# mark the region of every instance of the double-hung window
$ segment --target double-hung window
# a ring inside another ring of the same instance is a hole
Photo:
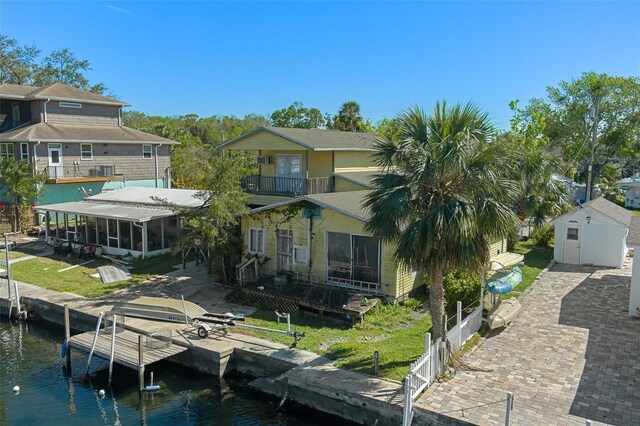
[[[0,157],[9,158],[14,158],[14,147],[12,143],[2,143],[4,144],[0,144]]]
[[[143,146],[142,144],[142,151],[143,159],[151,159],[152,157],[152,145],[148,144],[144,144]]]
[[[81,144],[81,160],[91,160],[93,159],[92,152],[92,144]]]
[[[253,254],[264,255],[264,229],[250,228],[249,233],[249,252]]]
[[[29,160],[29,150],[28,143],[21,143],[20,146],[20,156],[21,160]]]

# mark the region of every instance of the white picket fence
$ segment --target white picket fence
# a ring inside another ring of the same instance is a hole
[[[431,341],[431,334],[426,332],[425,345],[425,351],[410,367],[410,373],[406,376],[404,386],[403,426],[410,426],[414,415],[413,408],[413,403],[421,393],[425,391],[442,373],[443,362],[441,362],[442,352],[440,349],[442,344],[441,339],[437,339],[432,346]],[[480,306],[466,317],[462,319],[462,303],[458,301],[457,306],[456,323],[447,333],[447,339],[451,346],[451,351],[454,351],[463,346],[465,342],[479,330],[482,319],[481,315],[482,313]]]

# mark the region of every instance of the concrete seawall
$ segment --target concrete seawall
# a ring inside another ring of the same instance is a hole
[[[373,377],[334,367],[331,361],[321,356],[248,336],[231,333],[202,339],[178,333],[180,328],[184,329],[184,324],[164,323],[133,318],[126,318],[126,329],[146,334],[152,329],[172,327],[174,331],[172,339],[173,344],[188,347],[188,350],[167,360],[198,371],[220,377],[234,370],[257,378],[249,385],[254,389],[281,398],[286,394],[288,401],[350,420],[360,424],[401,425],[403,396],[402,385],[398,382]],[[60,325],[64,325],[64,303],[69,303],[71,329],[76,332],[94,331],[99,312],[111,309],[107,303],[68,294],[51,292],[26,284],[20,284],[23,310],[27,310],[30,318],[36,318]],[[433,425],[460,424],[447,417],[416,408],[413,425]],[[4,286],[0,286],[0,315],[8,315],[9,302],[1,291]]]

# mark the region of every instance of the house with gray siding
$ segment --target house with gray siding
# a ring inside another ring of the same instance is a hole
[[[169,174],[171,146],[179,143],[174,141],[122,126],[122,109],[131,105],[122,101],[58,83],[42,87],[7,84],[0,84],[0,157],[31,161],[36,172],[44,172],[47,176],[42,197],[38,200],[39,204],[58,203],[83,199],[87,195],[94,195],[106,190],[130,187],[170,188]]]

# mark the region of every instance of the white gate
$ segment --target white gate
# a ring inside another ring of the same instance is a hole
[[[442,373],[443,362],[441,362],[442,351],[440,350],[442,343],[440,339],[436,340],[433,346],[431,344],[431,334],[426,332],[425,351],[410,367],[410,373],[406,376],[404,386],[404,395],[403,418],[402,426],[410,426],[414,415],[413,408],[413,403],[421,393],[425,391]],[[451,351],[461,348],[467,340],[479,330],[482,320],[482,312],[481,307],[477,308],[463,320],[462,317],[462,303],[458,300],[457,305],[456,325],[447,332],[447,339],[451,346]]]

